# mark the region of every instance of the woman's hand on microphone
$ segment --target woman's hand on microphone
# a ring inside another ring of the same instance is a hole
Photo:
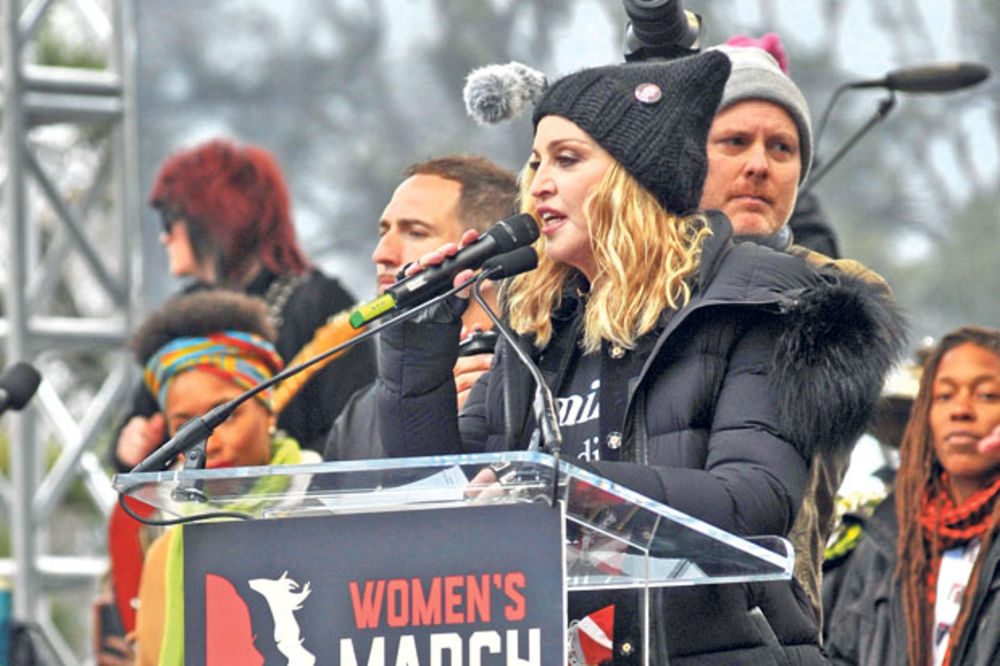
[[[450,242],[445,244],[433,251],[424,255],[418,260],[407,267],[405,272],[406,278],[414,275],[427,268],[439,265],[448,258],[457,254],[460,250],[478,240],[480,233],[474,229],[468,229],[463,234],[458,243]],[[458,286],[471,278],[476,273],[467,269],[456,274],[452,286]],[[460,291],[457,295],[464,299],[469,299],[471,288]]]

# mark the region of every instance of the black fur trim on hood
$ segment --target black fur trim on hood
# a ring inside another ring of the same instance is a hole
[[[872,417],[887,374],[902,353],[905,343],[905,322],[890,295],[878,286],[840,274],[827,285],[805,291],[784,312],[789,321],[776,346],[772,375],[779,397],[779,415],[789,436],[809,453],[819,450],[839,453],[852,446],[863,433]]]

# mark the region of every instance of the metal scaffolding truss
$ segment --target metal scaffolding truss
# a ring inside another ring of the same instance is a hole
[[[25,412],[5,414],[3,425],[9,437],[9,475],[0,475],[0,505],[11,535],[11,558],[0,560],[0,574],[13,580],[15,619],[39,626],[63,664],[77,663],[72,647],[51,622],[50,595],[72,586],[96,590],[95,582],[107,569],[102,545],[91,554],[53,552],[52,522],[69,487],[80,485],[106,516],[116,499],[93,448],[99,437],[107,433],[113,410],[125,397],[133,379],[132,363],[124,349],[133,321],[142,258],[138,232],[138,170],[133,71],[134,21],[132,0],[1,0],[3,14],[2,57],[2,96],[3,146],[0,161],[2,204],[0,219],[0,278],[4,282],[0,334],[5,345],[6,363],[26,359],[41,369],[44,381]],[[74,68],[41,65],[44,35],[80,35],[103,51],[104,68]],[[87,379],[73,373],[82,357],[92,369]]]

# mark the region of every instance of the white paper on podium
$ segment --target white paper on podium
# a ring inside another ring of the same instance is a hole
[[[459,465],[455,465],[416,481],[398,486],[341,494],[322,499],[322,503],[332,509],[338,509],[387,505],[399,505],[441,502],[455,502],[461,500],[469,481]]]

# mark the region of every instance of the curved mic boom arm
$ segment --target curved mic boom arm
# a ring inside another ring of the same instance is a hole
[[[554,469],[551,490],[551,505],[555,506],[558,498],[559,464],[562,441],[562,436],[558,421],[558,413],[553,396],[538,367],[523,348],[517,342],[514,335],[488,305],[481,293],[481,283],[496,273],[501,273],[502,269],[498,267],[482,271],[476,278],[473,284],[473,296],[522,362],[529,370],[536,383],[536,392],[533,406],[537,423],[545,449],[553,457]],[[534,438],[528,450],[537,450],[538,445]]]
[[[495,272],[491,270],[480,273],[473,285],[473,294],[477,302],[482,308],[498,330],[503,334],[518,357],[529,369],[536,384],[536,393],[534,404],[537,420],[545,447],[550,453],[556,453],[561,449],[562,437],[558,423],[557,412],[554,399],[539,370],[528,354],[516,341],[513,334],[492,310],[481,295],[480,288],[482,281],[489,278]],[[535,450],[532,446],[528,450]]]
[[[827,163],[812,173],[807,181],[800,190],[800,195],[809,191],[843,156],[865,134],[888,114],[895,105],[895,92],[918,93],[946,93],[974,86],[989,77],[990,71],[987,66],[977,63],[964,63],[943,63],[897,69],[890,72],[880,79],[849,82],[838,87],[834,92],[824,111],[815,133],[814,146],[818,146],[833,106],[843,92],[848,89],[885,88],[890,95],[882,100],[874,116],[848,139]]]
[[[859,140],[879,122],[884,119],[895,106],[896,98],[895,92],[890,90],[888,96],[881,101],[878,108],[873,116],[845,142],[827,162],[810,174],[806,182],[800,189],[799,196],[801,196],[810,190]],[[850,83],[839,87],[831,98],[822,118],[817,131],[816,142],[817,147],[822,132],[825,127],[830,111],[842,91],[852,87]]]

